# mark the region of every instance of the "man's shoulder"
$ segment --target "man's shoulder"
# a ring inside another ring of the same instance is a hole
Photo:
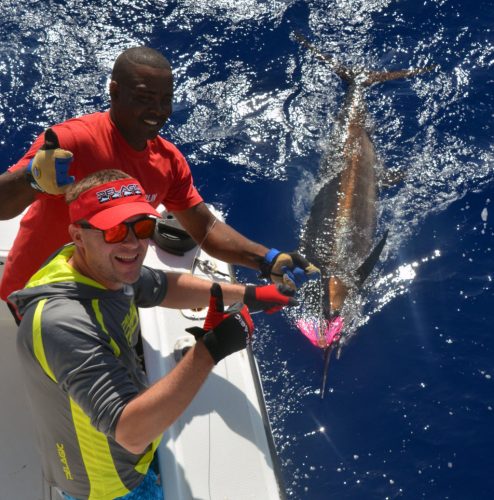
[[[180,170],[190,171],[190,168],[184,154],[172,143],[166,139],[158,135],[151,143],[151,150],[152,154],[166,161],[171,167],[173,171]]]
[[[74,143],[78,143],[95,140],[102,132],[108,129],[110,125],[108,112],[97,112],[72,118],[53,126],[53,130],[57,133],[61,147],[66,148],[74,147]]]
[[[90,315],[90,299],[77,298],[61,294],[57,294],[47,298],[47,299],[44,305],[42,314],[44,321],[56,323],[65,323],[66,318],[70,318],[70,322],[67,322],[67,326],[71,325],[73,326],[75,322],[92,322]]]
[[[77,332],[79,338],[86,335],[96,336],[95,322],[90,311],[90,304],[70,297],[65,297],[61,294],[34,301],[26,307],[19,328],[19,338],[29,339],[28,345],[33,341],[32,332],[37,331],[43,337],[43,342],[47,345],[64,343],[67,339],[66,335],[72,332]]]
[[[139,280],[132,286],[134,290],[136,304],[140,307],[150,307],[158,305],[162,302],[166,294],[168,287],[168,281],[166,273],[164,271],[148,267],[149,266],[142,266]]]
[[[153,146],[158,149],[167,151],[171,154],[177,156],[183,156],[178,147],[168,140],[163,137],[159,135],[152,141]]]
[[[96,127],[105,127],[109,126],[109,118],[107,110],[106,112],[96,112],[71,118],[53,126],[55,132],[66,129],[86,129]]]

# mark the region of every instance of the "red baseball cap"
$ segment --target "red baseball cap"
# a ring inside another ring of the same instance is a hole
[[[157,217],[162,217],[146,199],[144,190],[138,181],[133,178],[124,178],[102,184],[83,192],[74,201],[69,204],[69,213],[71,223],[86,221],[98,229],[105,230],[117,225],[127,219],[136,215],[149,215]]]

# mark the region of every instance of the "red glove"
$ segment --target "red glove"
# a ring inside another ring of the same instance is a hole
[[[246,286],[243,300],[251,312],[263,311],[269,314],[276,312],[283,308],[285,306],[294,306],[298,304],[297,300],[294,297],[295,290],[285,285],[270,284],[265,286],[254,286],[250,285]]]
[[[210,289],[210,299],[208,312],[204,323],[203,328],[206,332],[211,330],[222,322],[228,315],[225,315],[224,310],[224,306],[223,299],[222,290],[219,284],[213,283]]]
[[[205,346],[208,350],[216,364],[225,357],[233,353],[245,348],[254,330],[254,326],[247,307],[243,303],[238,303],[231,305],[225,313],[224,308],[222,291],[219,284],[213,283],[210,290],[211,294],[209,308],[203,328],[197,327],[186,328],[186,331],[194,335],[195,339],[202,339]]]

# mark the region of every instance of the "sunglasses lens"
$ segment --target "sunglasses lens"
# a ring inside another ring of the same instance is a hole
[[[108,229],[104,231],[104,240],[108,243],[117,243],[123,241],[126,237],[128,233],[129,228],[125,223],[121,223]]]
[[[143,219],[130,223],[123,222],[113,227],[103,231],[105,243],[118,243],[123,241],[128,236],[129,227],[132,227],[135,236],[139,239],[145,239],[149,238],[153,235],[156,223],[156,219],[148,218]]]
[[[156,219],[148,218],[137,221],[133,224],[133,229],[135,234],[137,238],[141,239],[145,239],[150,238],[153,234],[155,229]]]

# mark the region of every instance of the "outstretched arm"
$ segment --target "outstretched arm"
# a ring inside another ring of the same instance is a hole
[[[283,285],[267,285],[263,286],[245,285],[221,282],[220,285],[224,302],[227,306],[239,302],[246,304],[252,312],[261,310],[270,313],[275,312],[286,306],[293,306],[297,304],[293,290]],[[185,273],[171,273],[167,274],[167,293],[160,306],[176,309],[187,308],[201,308],[209,305],[211,281],[207,280]]]
[[[161,306],[174,309],[189,308],[200,308],[208,305],[210,296],[211,281],[196,277],[190,274],[182,273],[171,273],[170,271],[167,275],[167,292]],[[246,286],[242,285],[223,282],[221,285],[223,292],[225,303],[230,304],[243,301]]]
[[[236,231],[230,226],[216,219],[204,202],[202,202],[192,208],[174,213],[175,217],[192,237],[207,253],[228,263],[238,264],[255,269],[260,270],[263,277],[268,278],[275,282],[284,284],[295,288],[308,278],[317,276],[319,270],[302,256],[295,252],[281,252],[275,249],[269,249],[263,245],[253,242]]]

